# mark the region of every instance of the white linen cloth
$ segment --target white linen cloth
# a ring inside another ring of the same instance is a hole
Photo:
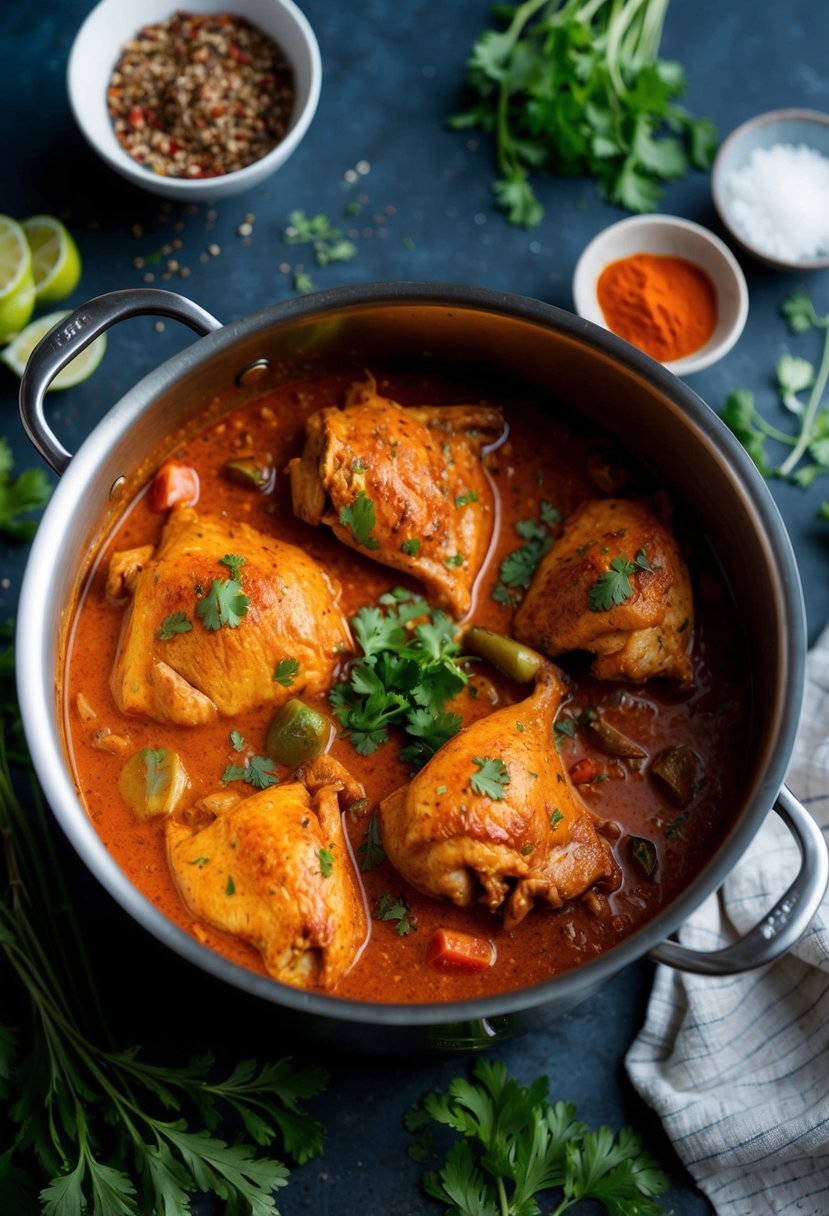
[[[829,897],[825,897],[817,918],[799,943],[783,958],[760,969],[727,978],[710,978],[658,966],[644,1026],[626,1054],[626,1067],[634,1087],[657,1112],[680,1158],[720,1216],[829,1216]],[[709,897],[682,927],[678,938],[686,945],[710,951],[738,937],[764,917],[788,885],[798,868],[799,850],[786,828],[773,811],[720,891]],[[807,683],[802,717],[786,783],[826,832],[829,828],[829,626],[807,657]]]

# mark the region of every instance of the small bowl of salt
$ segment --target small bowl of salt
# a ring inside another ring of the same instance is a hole
[[[782,109],[759,115],[741,125],[722,142],[712,169],[713,200],[721,220],[737,243],[761,262],[778,269],[799,271],[829,267],[829,115],[806,109]]]

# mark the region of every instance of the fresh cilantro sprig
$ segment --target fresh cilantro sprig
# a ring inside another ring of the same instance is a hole
[[[785,354],[778,359],[775,368],[777,390],[782,405],[796,420],[797,429],[794,433],[779,428],[768,422],[756,408],[754,394],[740,387],[729,394],[720,415],[747,451],[763,476],[784,478],[806,490],[829,471],[829,404],[824,400],[829,378],[829,313],[819,316],[811,299],[805,292],[796,291],[783,298],[780,311],[792,335],[799,336],[815,331],[823,331],[820,360],[817,366],[801,356]],[[783,445],[790,450],[777,464],[769,453],[767,441]],[[817,519],[829,519],[829,499],[818,507]]]
[[[15,478],[13,456],[8,441],[0,436],[0,533],[14,541],[32,540],[37,527],[37,521],[19,517],[44,507],[51,495],[51,485],[44,470],[37,468],[24,469]]]
[[[195,1056],[188,1064],[164,1066],[143,1060],[137,1047],[115,1050],[109,1045],[109,1019],[103,1009],[58,855],[53,826],[32,778],[32,804],[24,809],[12,779],[6,745],[18,713],[3,670],[0,735],[0,946],[4,996],[15,983],[30,1002],[32,1017],[15,1030],[0,1024],[0,1096],[14,1129],[0,1156],[0,1189],[7,1211],[36,1211],[38,1188],[42,1216],[92,1212],[99,1216],[140,1216],[145,1212],[192,1214],[195,1194],[210,1192],[230,1209],[258,1216],[277,1216],[275,1192],[287,1184],[289,1171],[273,1152],[283,1152],[300,1164],[322,1153],[324,1129],[303,1110],[303,1102],[323,1091],[328,1078],[320,1068],[293,1070],[287,1058],[265,1065],[246,1059],[222,1075],[210,1055]],[[222,1126],[228,1119],[235,1127],[232,1141],[223,1134]]]
[[[288,226],[283,233],[283,238],[288,245],[310,244],[313,250],[316,263],[321,266],[336,262],[346,262],[352,260],[356,254],[357,248],[354,242],[344,236],[341,230],[333,226],[327,216],[321,213],[308,218],[303,210],[295,210],[290,213]]]
[[[460,729],[461,717],[445,711],[446,704],[468,684],[468,676],[459,664],[461,655],[454,621],[402,587],[380,598],[380,606],[363,607],[352,619],[352,628],[364,655],[351,669],[348,680],[336,685],[330,693],[330,703],[359,754],[369,755],[388,739],[390,727],[400,727],[411,740],[401,751],[402,760],[418,768]]]
[[[467,85],[472,105],[448,121],[455,130],[481,129],[492,137],[498,177],[493,187],[496,204],[513,224],[533,229],[545,214],[529,180],[529,173],[545,171],[560,175],[590,175],[597,178],[602,194],[612,202],[631,211],[654,211],[662,195],[662,183],[682,177],[691,167],[710,169],[717,142],[716,130],[710,121],[693,119],[677,102],[686,87],[682,65],[658,58],[667,0],[526,0],[506,11],[508,23],[503,31],[486,30],[475,43],[468,61]]]
[[[360,545],[370,550],[376,549],[379,543],[376,537],[371,534],[376,525],[376,512],[373,501],[369,498],[364,490],[360,490],[351,504],[341,509],[339,515],[340,523],[349,528],[356,542]]]
[[[499,1061],[479,1060],[472,1067],[472,1079],[455,1078],[444,1093],[432,1092],[405,1116],[406,1125],[416,1138],[408,1151],[421,1165],[435,1159],[439,1166],[423,1175],[424,1190],[454,1216],[537,1216],[541,1209],[537,1198],[544,1192],[558,1191],[546,1201],[550,1216],[560,1216],[585,1199],[598,1201],[611,1216],[658,1216],[664,1209],[653,1199],[667,1190],[668,1180],[631,1128],[622,1128],[616,1135],[605,1126],[594,1132],[578,1119],[574,1103],[548,1101],[548,1080],[542,1076],[524,1088]],[[461,1137],[453,1142],[443,1160],[434,1154],[433,1124],[446,1126]]]
[[[382,893],[377,902],[375,910],[375,918],[379,920],[396,922],[396,931],[399,936],[406,936],[417,928],[417,920],[412,914],[408,902],[404,896],[392,897],[388,891]]]
[[[562,519],[562,513],[548,501],[541,501],[538,520],[530,518],[518,521],[514,528],[524,544],[504,557],[499,566],[499,580],[492,592],[492,599],[506,607],[515,606],[521,599],[522,591],[529,587],[538,565],[553,543],[551,532]]]
[[[214,579],[206,595],[197,601],[195,611],[205,628],[212,632],[217,631],[223,627],[237,628],[248,611],[250,599],[243,591],[241,584],[234,579]]]
[[[655,569],[648,559],[644,549],[640,549],[631,561],[620,555],[610,561],[610,568],[601,574],[589,590],[588,597],[588,606],[591,612],[607,611],[623,603],[633,595],[633,588],[629,580],[631,575],[642,572],[650,572]]]
[[[274,770],[274,762],[270,757],[255,755],[245,759],[243,765],[231,764],[226,767],[221,778],[223,783],[239,780],[259,790],[265,789],[279,783],[280,778]]]
[[[499,758],[483,757],[474,757],[473,764],[479,769],[470,776],[470,786],[475,794],[488,797],[494,801],[502,800],[505,796],[505,788],[510,782],[510,775],[503,760]]]

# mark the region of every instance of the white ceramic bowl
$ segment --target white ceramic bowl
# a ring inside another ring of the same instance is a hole
[[[695,264],[707,273],[715,288],[717,304],[717,319],[714,331],[708,342],[698,350],[680,359],[663,364],[678,376],[700,371],[717,361],[733,347],[743,330],[748,315],[748,291],[744,275],[734,255],[716,235],[696,223],[670,215],[638,215],[620,221],[603,230],[590,242],[581,255],[574,271],[573,292],[575,309],[580,316],[609,329],[597,297],[597,282],[603,270],[609,263],[640,253],[678,257]]]
[[[179,6],[172,0],[101,0],[84,21],[73,43],[68,61],[67,82],[70,104],[79,127],[92,147],[111,168],[144,190],[183,202],[207,203],[242,192],[260,183],[288,159],[300,142],[314,116],[320,92],[321,64],[317,41],[309,22],[291,0],[199,0],[190,7],[200,13],[230,12],[246,18],[279,44],[294,69],[295,103],[287,134],[269,153],[249,165],[220,177],[192,179],[159,176],[135,161],[118,143],[107,108],[107,85],[123,47],[143,26],[170,18]]]
[[[805,109],[787,108],[760,114],[737,127],[721,144],[714,162],[711,179],[713,201],[724,226],[739,245],[764,264],[781,270],[796,271],[829,268],[829,251],[817,255],[793,259],[779,256],[765,243],[761,245],[749,235],[745,225],[741,220],[733,186],[733,174],[745,169],[757,152],[767,152],[776,146],[805,147],[829,159],[829,114]],[[791,204],[790,224],[796,227],[802,201],[795,183],[787,182],[786,203],[781,199],[775,200],[775,209]]]

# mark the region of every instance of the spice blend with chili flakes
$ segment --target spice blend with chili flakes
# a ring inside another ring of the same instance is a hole
[[[194,14],[180,11],[168,20],[143,27],[124,48],[108,85],[108,106],[117,139],[134,160],[160,176],[196,179],[222,176],[255,162],[272,150],[285,137],[295,98],[293,71],[281,48],[269,37],[241,16],[230,14]]]

